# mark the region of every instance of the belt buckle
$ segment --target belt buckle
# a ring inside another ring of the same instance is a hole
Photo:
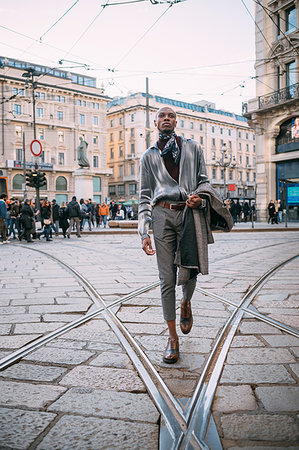
[[[172,210],[176,210],[178,205],[176,204],[170,204],[170,209]]]

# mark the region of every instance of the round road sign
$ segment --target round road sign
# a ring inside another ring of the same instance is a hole
[[[40,141],[35,139],[35,140],[32,141],[30,145],[31,153],[35,156],[37,157],[41,155],[42,151],[42,145]]]

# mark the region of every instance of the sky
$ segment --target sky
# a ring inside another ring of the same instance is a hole
[[[242,103],[255,96],[254,64],[255,54],[255,24],[249,13],[254,16],[254,0],[186,0],[171,4],[161,0],[164,4],[153,4],[154,0],[133,0],[133,4],[124,0],[0,0],[0,56],[13,58],[84,74],[97,78],[97,87],[104,86],[106,95],[111,97],[127,95],[134,92],[145,91],[145,78],[149,77],[149,92],[153,94],[188,102],[207,100],[216,104],[217,108],[241,114]]]

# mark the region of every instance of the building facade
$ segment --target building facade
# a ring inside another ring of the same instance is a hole
[[[37,161],[40,170],[45,171],[47,184],[40,192],[41,198],[56,199],[58,203],[70,200],[75,193],[74,171],[78,170],[77,151],[81,137],[88,143],[87,156],[90,166],[89,170],[93,183],[93,200],[99,202],[106,199],[108,192],[108,182],[109,172],[107,168],[106,147],[106,104],[109,99],[102,90],[96,87],[96,79],[65,71],[7,58],[0,56],[1,111],[0,154],[0,176],[7,184],[9,195],[22,199],[24,194],[23,160],[24,162],[23,141],[25,139],[25,151],[26,169],[32,169]],[[33,157],[29,145],[35,137],[42,145],[42,153],[40,157]],[[27,187],[27,198],[33,198],[36,190]]]
[[[229,112],[216,109],[214,105],[204,101],[197,104],[188,103],[149,94],[148,103],[144,93],[136,93],[124,98],[117,98],[107,104],[107,163],[112,172],[109,182],[109,196],[112,200],[130,202],[138,197],[138,179],[139,161],[147,147],[154,144],[158,137],[154,124],[156,112],[163,106],[170,106],[177,112],[177,124],[176,133],[199,142],[203,149],[209,178],[212,184],[220,193],[223,197],[252,201],[255,197],[255,184],[256,180],[255,167],[256,163],[255,148],[255,133],[248,126],[247,119],[242,116]],[[150,126],[146,128],[147,120]]]
[[[257,166],[257,206],[264,220],[267,215],[267,206],[270,200],[280,199],[284,209],[288,208],[288,216],[290,220],[299,220],[299,75],[299,25],[298,0],[268,0],[256,5],[256,20],[258,28],[256,30],[256,98],[250,100],[243,105],[243,113],[256,132]]]

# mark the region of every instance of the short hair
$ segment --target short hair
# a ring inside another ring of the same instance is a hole
[[[76,196],[73,196],[72,199],[74,201],[76,201]]]
[[[6,199],[7,198],[7,194],[4,193],[0,195],[0,199]]]

